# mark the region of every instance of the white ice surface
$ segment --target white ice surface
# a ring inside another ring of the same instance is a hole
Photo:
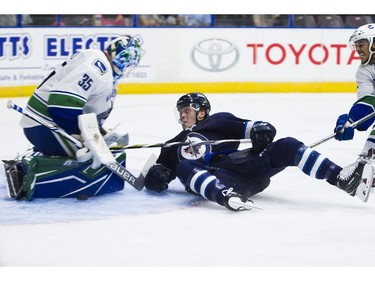
[[[0,266],[86,266],[211,267],[239,266],[252,268],[265,266],[280,267],[356,267],[360,266],[373,267],[375,263],[375,197],[364,203],[325,182],[308,177],[297,168],[290,167],[272,179],[271,185],[263,192],[252,198],[263,210],[234,213],[216,204],[186,193],[178,181],[173,181],[167,191],[161,194],[144,191],[138,192],[128,184],[123,191],[83,201],[72,199],[38,199],[31,202],[20,202],[7,198],[4,182],[0,181]],[[229,111],[241,117],[272,122],[278,130],[277,138],[288,136],[296,137],[308,145],[331,134],[338,115],[347,112],[356,98],[354,94],[208,94],[212,107],[212,112]],[[119,95],[112,113],[105,126],[113,127],[120,123],[119,127],[129,132],[131,144],[163,142],[172,137],[181,130],[174,113],[174,104],[180,95]],[[30,147],[19,126],[20,114],[6,108],[7,99],[0,99],[1,159],[11,159]],[[367,136],[367,132],[356,132],[354,140],[348,142],[328,141],[315,148],[342,167],[355,161]],[[127,168],[137,175],[150,153],[158,154],[159,148],[127,150]],[[14,103],[24,107],[27,98],[13,98]]]

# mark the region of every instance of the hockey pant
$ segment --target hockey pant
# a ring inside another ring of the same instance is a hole
[[[276,141],[259,154],[250,149],[238,151],[228,154],[213,160],[209,166],[198,160],[184,160],[177,167],[176,174],[187,190],[200,195],[207,199],[223,205],[223,191],[232,188],[237,192],[248,197],[263,191],[270,183],[270,178],[290,166],[296,166],[306,174],[317,179],[325,179],[331,184],[335,183],[337,176],[342,169],[327,158],[323,156],[313,149],[307,147],[301,142],[291,137],[287,137]]]
[[[75,152],[77,149],[74,144],[73,144],[63,137],[52,131],[48,128],[44,126],[37,126],[29,128],[24,128],[24,133],[27,138],[34,146],[34,150],[42,153],[45,155],[64,156],[68,156],[72,157],[75,156]]]

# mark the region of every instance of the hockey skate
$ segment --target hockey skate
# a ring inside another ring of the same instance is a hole
[[[371,148],[367,150],[367,154],[366,152],[366,148],[359,156],[359,158],[367,162],[367,164],[371,165],[375,165],[375,149],[373,148]],[[373,180],[371,188],[371,192],[374,192],[375,190],[375,184],[374,180]]]
[[[246,197],[233,191],[233,188],[230,188],[230,189],[223,191],[224,198],[223,203],[225,207],[232,211],[237,211],[250,210],[254,207],[253,204],[254,202],[250,200]]]
[[[338,176],[336,183],[337,187],[345,191],[350,195],[359,197],[363,202],[367,202],[368,200],[373,181],[374,169],[372,165],[367,164],[367,162],[360,158],[357,162],[344,168],[343,169]]]
[[[24,192],[22,188],[22,182],[24,175],[24,174],[20,165],[21,161],[11,160],[3,160],[3,167],[6,180],[6,182],[5,182],[9,197],[18,200],[22,199],[24,195]]]

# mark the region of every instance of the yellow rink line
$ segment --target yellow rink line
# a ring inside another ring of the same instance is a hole
[[[207,83],[199,82],[195,83],[191,82],[187,83],[166,83],[125,83],[119,85],[119,94],[156,94],[183,93],[192,92],[215,93],[356,93],[356,84],[353,82],[211,82]],[[14,86],[0,87],[0,97],[25,97],[30,96],[36,87],[36,85],[30,86]]]

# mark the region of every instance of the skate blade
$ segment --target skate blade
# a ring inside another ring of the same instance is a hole
[[[374,167],[371,165],[365,165],[362,176],[362,181],[360,185],[358,187],[356,192],[356,196],[361,200],[364,202],[367,202],[372,189],[374,172]]]
[[[252,210],[253,209],[263,210],[263,208],[257,206],[251,201],[243,202],[239,199],[234,197],[229,199],[229,203],[232,208],[237,210],[238,211]]]

